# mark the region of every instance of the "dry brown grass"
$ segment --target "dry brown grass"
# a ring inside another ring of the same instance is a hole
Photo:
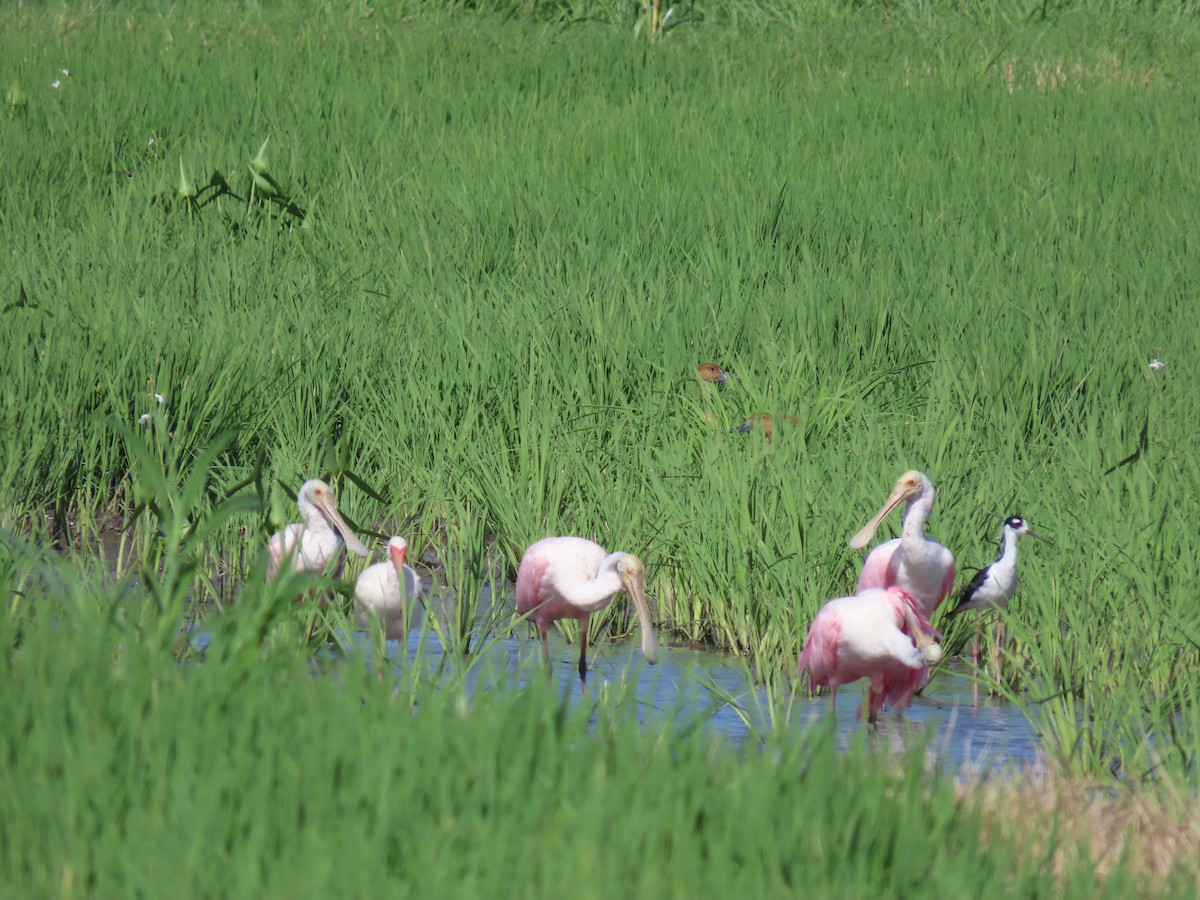
[[[980,809],[985,831],[1013,839],[1023,854],[1045,856],[1047,839],[1054,834],[1057,844],[1053,856],[1054,869],[1060,876],[1079,864],[1091,865],[1103,879],[1124,863],[1127,872],[1142,882],[1147,896],[1156,896],[1187,883],[1200,895],[1200,798],[1165,786],[1135,791],[1107,788],[1047,773],[1023,775],[1017,778],[973,778],[960,786],[959,797],[966,806]]]
[[[1109,51],[1099,51],[1090,60],[1042,59],[1023,61],[1014,58],[1006,59],[993,69],[1005,83],[1010,94],[1027,89],[1042,93],[1065,90],[1081,92],[1093,87],[1123,84],[1133,87],[1150,87],[1159,83],[1164,78],[1160,64],[1150,61],[1130,63],[1121,60]]]

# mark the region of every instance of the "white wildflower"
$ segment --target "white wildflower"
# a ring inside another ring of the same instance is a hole
[[[138,424],[143,426],[149,424],[151,420],[151,416],[150,413],[144,413],[137,420]]]
[[[1157,357],[1149,361],[1148,368],[1153,371],[1157,371],[1163,369],[1166,364],[1164,361]]]
[[[60,89],[61,85],[61,81],[56,79],[56,80],[52,82],[51,87],[54,89]]]
[[[154,393],[153,396],[156,402],[160,405],[165,404],[166,398],[163,394],[159,393]]]

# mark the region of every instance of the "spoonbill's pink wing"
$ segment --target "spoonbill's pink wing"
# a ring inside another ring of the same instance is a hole
[[[889,577],[889,567],[893,556],[900,543],[900,539],[892,539],[874,548],[868,556],[863,565],[855,592],[857,595],[867,589],[874,588],[885,589],[891,585],[894,573]]]
[[[827,686],[836,675],[837,667],[837,653],[841,629],[841,618],[830,610],[821,609],[810,628],[799,662],[799,671],[809,670],[810,690],[820,686]]]

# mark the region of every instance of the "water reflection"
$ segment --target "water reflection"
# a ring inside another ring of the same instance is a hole
[[[635,640],[622,643],[600,642],[589,648],[589,691],[618,689],[635,690],[647,721],[655,715],[693,714],[718,733],[736,743],[770,730],[770,705],[766,689],[752,682],[747,668],[739,659],[712,652],[678,648],[666,648],[657,666],[647,665]],[[926,690],[916,698],[901,719],[886,713],[880,722],[879,735],[900,750],[928,740],[928,753],[936,764],[952,772],[1039,767],[1037,734],[1025,716],[1012,704],[981,692],[975,703],[969,663],[954,659],[940,668]],[[472,692],[521,684],[530,677],[544,677],[538,641],[522,635],[519,627],[513,637],[493,637],[483,642],[465,681]],[[419,626],[410,633],[406,647],[398,641],[387,642],[387,655],[397,669],[415,663],[436,670],[446,660],[433,628]],[[577,647],[552,631],[549,642],[553,682],[578,701]],[[828,712],[828,699],[798,695],[784,700],[787,728],[799,732],[815,727]],[[856,716],[866,684],[843,687],[836,712],[836,739],[843,745],[866,727]],[[374,639],[357,633],[352,643],[365,657],[373,657]]]

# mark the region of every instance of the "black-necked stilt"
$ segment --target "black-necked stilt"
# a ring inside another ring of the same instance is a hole
[[[960,595],[958,602],[948,615],[953,615],[972,609],[979,611],[973,645],[973,663],[978,664],[978,648],[981,616],[984,610],[992,608],[1006,608],[1016,589],[1018,582],[1016,566],[1018,536],[1025,535],[1043,539],[1030,529],[1027,522],[1021,516],[1011,516],[1005,520],[1003,527],[1003,538],[1000,555],[996,561],[978,571]],[[996,627],[997,634],[994,650],[994,659],[998,673],[1000,643],[1002,639],[1002,626],[998,620]]]

